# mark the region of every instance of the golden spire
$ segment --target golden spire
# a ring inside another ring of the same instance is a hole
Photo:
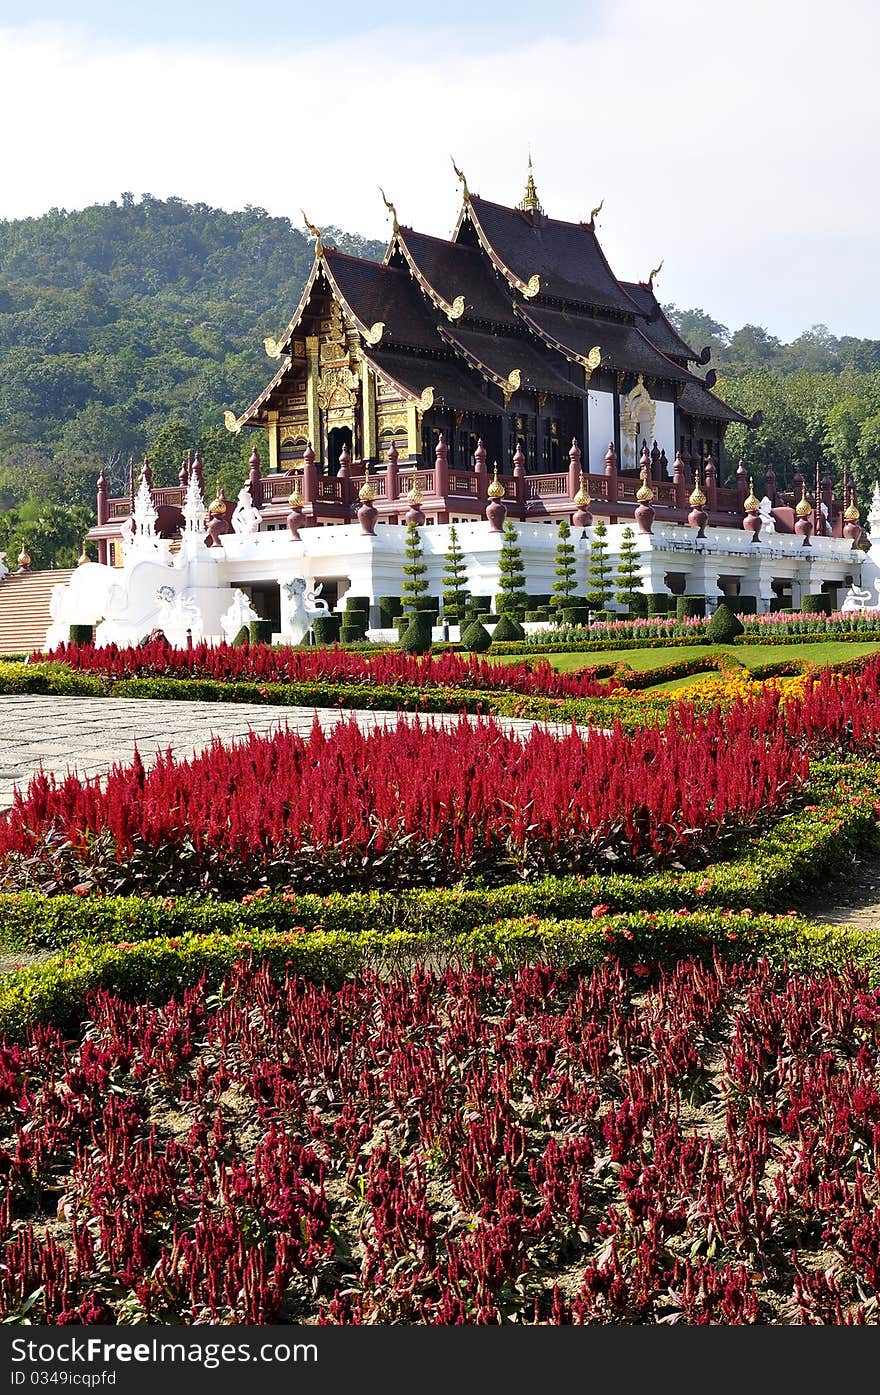
[[[808,517],[812,514],[813,510],[812,506],[807,498],[806,491],[806,483],[802,480],[802,496],[796,507],[795,512],[799,518],[804,518]]]
[[[849,504],[844,513],[843,517],[846,522],[860,522],[860,512],[854,501],[854,490],[850,486],[849,495]]]
[[[635,496],[637,501],[644,504],[649,504],[653,503],[654,497],[653,492],[648,483],[647,467],[643,466],[641,472],[641,485]]]
[[[749,493],[744,502],[744,507],[747,512],[753,513],[760,511],[760,502],[754,492],[753,476],[749,476]]]
[[[84,539],[82,545],[82,550],[77,563],[78,566],[90,563],[90,558],[87,551],[86,539]]]
[[[414,481],[407,494],[407,501],[412,505],[416,505],[421,503],[423,499],[423,494],[417,483]]]
[[[19,567],[29,567],[31,564],[31,558],[27,551],[23,541],[18,558]]]
[[[308,231],[315,239],[315,246],[314,250],[316,258],[323,255],[323,251],[322,236],[320,231],[315,225],[310,222],[305,214],[304,210],[301,210],[304,223]]]
[[[705,507],[707,500],[700,484],[700,473],[698,468],[695,473],[695,477],[694,488],[689,497],[689,501],[692,507],[697,508],[701,508]]]
[[[591,499],[587,487],[587,481],[583,469],[580,472],[580,483],[579,488],[572,501],[578,508],[585,509],[590,507]]]
[[[293,488],[288,500],[291,508],[297,509],[302,507],[306,501],[301,491],[300,476],[296,474]]]
[[[464,197],[469,200],[470,196],[468,187],[465,175],[463,173],[456,164],[454,157],[451,157],[454,171],[461,183]]]
[[[490,499],[502,499],[505,494],[505,488],[499,478],[497,461],[494,465],[493,478],[492,482],[488,485],[487,494]]]
[[[531,157],[529,153],[528,164],[528,172],[525,192],[523,198],[517,207],[523,211],[534,211],[543,212],[537,193],[533,173]]]
[[[385,205],[388,210],[392,215],[393,221],[393,232],[396,236],[399,230],[398,218],[395,205],[386,196],[381,186],[379,186],[379,191]]]
[[[359,497],[362,502],[367,503],[371,503],[377,496],[377,492],[372,482],[370,471],[369,462],[365,462],[364,468],[365,470],[364,481],[359,490]]]

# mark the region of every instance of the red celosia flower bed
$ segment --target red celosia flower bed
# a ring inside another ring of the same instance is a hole
[[[0,1236],[0,1309],[8,1319],[30,1303],[30,1322],[446,1323],[875,1323],[880,1295],[880,994],[857,975],[788,978],[763,967],[685,962],[656,980],[609,963],[580,980],[538,965],[508,977],[486,968],[351,982],[336,991],[242,966],[217,996],[195,988],[178,1004],[136,1007],[101,993],[81,1042],[71,1045],[52,1029],[34,1029],[26,1044],[0,1047]]]
[[[254,645],[237,647],[201,644],[190,650],[176,650],[162,640],[131,648],[63,646],[52,655],[34,655],[35,659],[64,661],[76,670],[107,675],[112,681],[137,677],[201,678],[222,681],[248,681],[264,683],[340,683],[361,686],[427,686],[482,691],[511,691],[530,696],[581,698],[607,695],[607,690],[590,672],[559,673],[545,660],[524,664],[497,665],[475,656],[447,652],[423,659],[396,651],[378,650],[370,656],[337,648],[298,649],[287,646]]]
[[[113,891],[201,888],[229,896],[263,885],[318,890],[356,886],[430,885],[480,877],[491,880],[586,869],[614,858],[616,866],[667,865],[671,860],[699,861],[719,839],[779,810],[808,774],[808,757],[790,747],[774,712],[761,736],[755,736],[751,711],[741,706],[727,715],[679,712],[663,730],[557,737],[537,728],[525,740],[503,732],[493,723],[459,722],[450,730],[406,722],[365,734],[353,721],[325,734],[316,722],[310,740],[289,731],[224,748],[219,742],[189,762],[165,756],[148,772],[138,757],[129,768],[116,767],[102,782],[39,775],[0,820],[0,886],[68,890],[86,882]]]

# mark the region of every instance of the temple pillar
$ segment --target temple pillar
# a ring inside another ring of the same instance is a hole
[[[273,473],[278,472],[280,455],[279,452],[280,435],[279,418],[280,414],[278,410],[268,410],[267,415],[267,436],[268,458],[268,470]]]
[[[375,379],[369,364],[364,360],[362,364],[362,383],[361,406],[363,445],[363,459],[374,463],[378,456],[376,414],[376,402]]]
[[[414,460],[418,458],[420,451],[420,435],[417,403],[407,403],[407,456]]]
[[[307,336],[306,341],[307,364],[308,362],[307,375],[306,400],[308,423],[308,438],[314,448],[317,442],[319,462],[321,458],[321,440],[320,409],[318,399],[319,355],[319,336]]]

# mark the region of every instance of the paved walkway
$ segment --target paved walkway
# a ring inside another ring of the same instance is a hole
[[[0,697],[0,810],[10,806],[15,785],[24,785],[39,768],[61,775],[74,768],[81,775],[92,776],[106,772],[114,762],[130,762],[136,744],[145,763],[149,764],[158,750],[172,749],[176,756],[189,757],[209,745],[214,735],[228,742],[252,732],[267,733],[285,727],[307,734],[316,714],[313,708],[208,702],[20,695]],[[354,716],[363,728],[370,729],[398,721],[396,712],[318,710],[318,719],[325,730]],[[500,726],[515,733],[527,733],[536,723],[523,719],[497,718]],[[422,713],[423,719],[443,724],[457,722],[459,717]]]

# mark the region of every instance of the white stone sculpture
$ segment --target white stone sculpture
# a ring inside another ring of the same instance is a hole
[[[163,631],[171,645],[176,648],[185,648],[187,644],[188,631],[194,643],[199,643],[203,636],[203,624],[200,608],[192,597],[182,593],[178,593],[174,587],[166,584],[159,587],[154,596],[159,607],[158,626]]]
[[[772,513],[772,502],[769,496],[765,495],[760,501],[759,510],[761,521],[761,534],[765,536],[776,532],[776,525]]]
[[[872,594],[871,590],[852,585],[849,590],[840,609],[844,612],[862,611],[871,607]]]
[[[243,627],[248,626],[250,622],[259,619],[259,615],[254,609],[245,593],[240,589],[236,588],[233,593],[233,602],[219,620],[225,642],[230,645]]]
[[[249,486],[245,484],[238,494],[238,501],[232,515],[231,523],[233,531],[239,535],[246,535],[258,533],[262,516],[259,509],[255,508]]]
[[[190,478],[182,511],[185,524],[185,533],[201,535],[206,532],[208,516],[207,507],[194,471]]]
[[[5,551],[0,551],[0,581],[2,581],[5,576],[9,574],[9,569],[6,563],[6,557],[7,555]]]
[[[329,608],[326,601],[318,599],[322,586],[321,582],[313,589],[309,588],[306,578],[299,576],[278,578],[281,594],[281,632],[284,638],[295,644],[300,643],[305,637],[314,619],[318,616],[329,613]]]
[[[880,486],[875,481],[872,498],[867,520],[869,537],[872,543],[880,542]]]

